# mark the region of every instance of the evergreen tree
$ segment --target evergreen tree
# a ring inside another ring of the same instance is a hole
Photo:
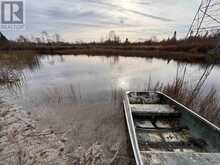
[[[2,44],[3,43],[7,43],[8,41],[6,37],[0,32],[0,43]]]

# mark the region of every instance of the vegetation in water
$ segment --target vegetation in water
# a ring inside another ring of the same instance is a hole
[[[0,84],[17,84],[21,82],[23,78],[23,75],[22,70],[26,68],[28,68],[32,70],[38,67],[39,65],[39,57],[29,52],[24,52],[14,53],[10,52],[12,53],[6,53],[0,54]]]
[[[213,68],[213,66],[206,66],[206,67],[202,75],[196,84],[191,89],[190,86],[189,81],[187,81],[186,74],[187,66],[185,66],[181,73],[180,69],[178,66],[176,77],[171,83],[165,84],[158,82],[156,84],[152,86],[151,83],[151,79],[149,79],[147,90],[161,91],[175,99],[205,118],[218,126],[220,126],[220,107],[218,103],[218,96],[216,90],[212,88],[212,89],[207,92],[206,93],[206,94],[202,93],[203,86],[210,73]]]

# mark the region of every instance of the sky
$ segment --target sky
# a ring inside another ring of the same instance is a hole
[[[123,40],[127,37],[131,41],[143,41],[155,37],[159,40],[169,37],[172,37],[174,31],[177,31],[177,37],[180,38],[184,37],[200,4],[200,0],[25,0],[25,30],[21,31],[2,31],[9,39],[15,39],[21,34],[30,38],[32,36],[39,36],[42,31],[47,31],[50,35],[57,33],[61,35],[64,40],[69,42],[82,41],[86,42],[93,41],[100,41],[101,38],[105,39],[110,31],[115,31]]]

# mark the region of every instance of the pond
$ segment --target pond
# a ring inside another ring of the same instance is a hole
[[[199,64],[189,64],[159,59],[151,59],[132,57],[121,57],[85,56],[87,55],[73,56],[69,55],[59,56],[50,56],[42,55],[37,58],[38,61],[36,66],[26,66],[22,68],[23,76],[22,83],[18,86],[2,89],[0,95],[6,101],[31,113],[34,118],[40,122],[39,127],[52,127],[57,130],[65,131],[69,139],[68,146],[70,150],[75,150],[79,145],[86,148],[95,143],[103,144],[107,156],[111,157],[112,149],[116,144],[120,144],[120,157],[122,162],[129,162],[128,150],[129,146],[124,118],[121,96],[122,91],[127,90],[145,90],[149,85],[149,79],[152,86],[159,81],[164,84],[171,83],[176,76],[177,68],[183,68],[187,65],[186,77],[190,86],[195,85],[204,71],[205,67]],[[220,68],[217,64],[210,74],[203,87],[203,93],[214,87],[220,94]]]

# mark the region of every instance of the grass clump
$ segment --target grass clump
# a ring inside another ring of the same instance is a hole
[[[20,81],[20,73],[10,68],[0,68],[0,84],[4,84],[16,82]]]
[[[206,80],[211,72],[213,68],[213,66],[207,66],[204,71],[198,82],[195,84],[193,88],[188,87],[191,85],[186,81],[186,74],[187,66],[185,66],[181,75],[178,67],[176,77],[172,82],[165,85],[159,82],[156,85],[152,86],[154,87],[148,86],[148,90],[161,91],[166,94],[183,104],[187,107],[191,109],[208,120],[213,123],[220,127],[220,108],[218,102],[218,98],[216,90],[212,88],[212,89],[207,92],[206,93],[206,94],[202,93],[203,86]]]

